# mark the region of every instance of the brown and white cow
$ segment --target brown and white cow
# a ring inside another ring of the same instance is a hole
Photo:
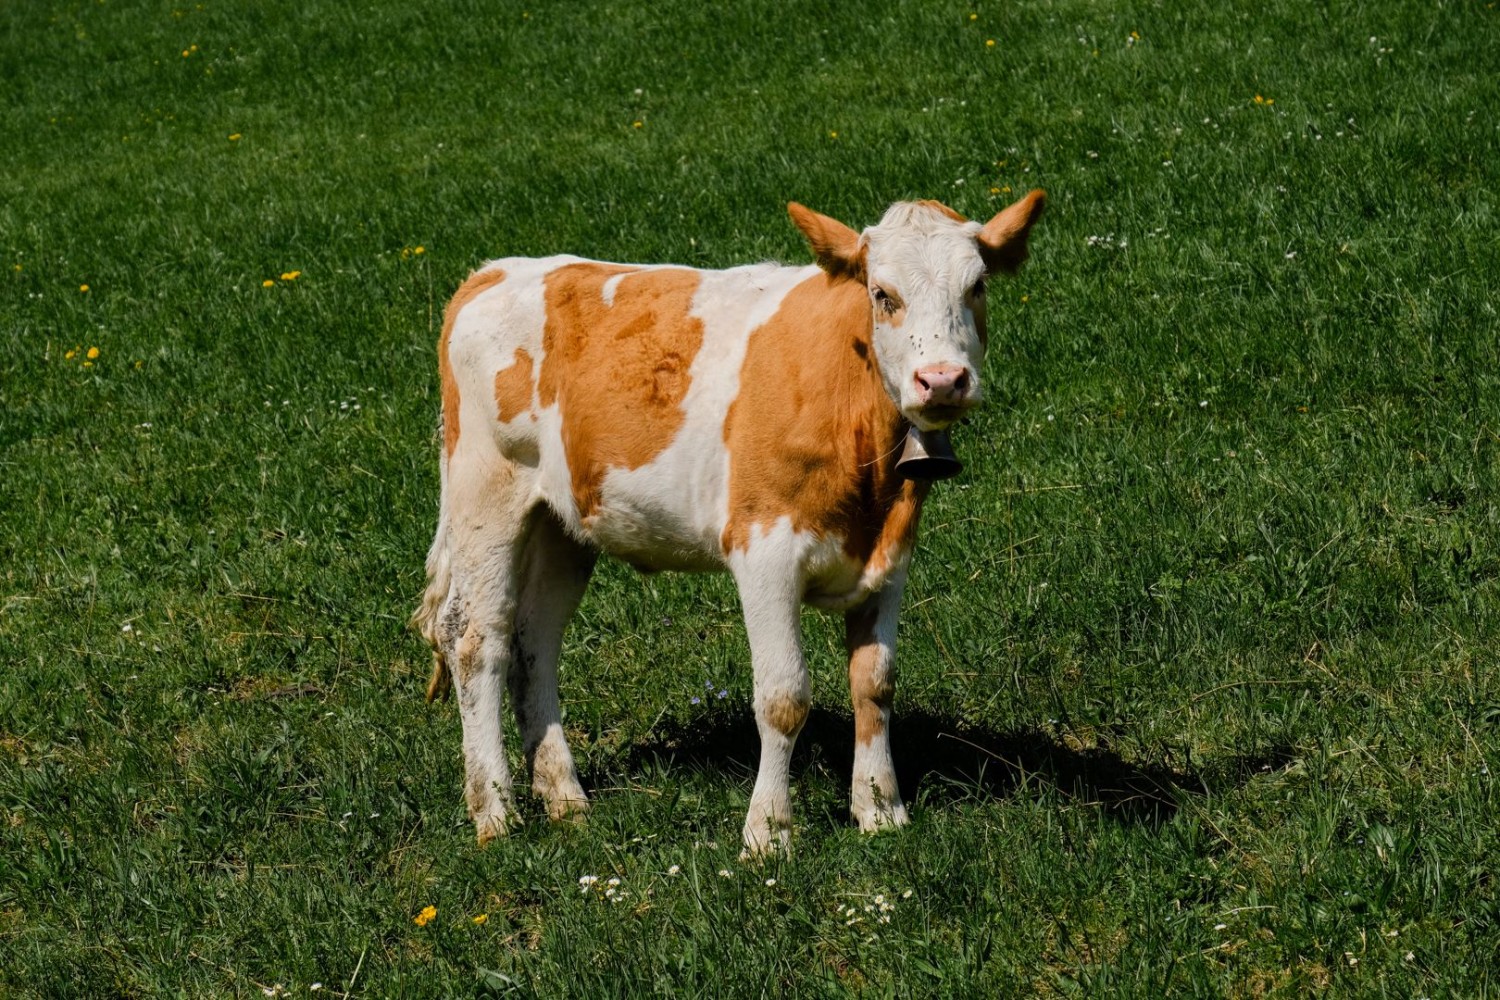
[[[801,603],[845,612],[855,730],[852,812],[862,831],[906,823],[888,742],[897,615],[926,484],[898,477],[893,464],[909,424],[925,431],[945,428],[980,400],[986,335],[985,278],[1020,266],[1045,195],[1035,190],[981,225],[936,202],[898,203],[863,234],[794,203],[789,214],[810,242],[818,264],[800,267],[760,264],[715,271],[668,265],[624,265],[567,257],[494,260],[469,277],[448,306],[438,350],[442,392],[441,510],[427,564],[428,586],[414,621],[436,651],[430,698],[445,692],[450,672],[462,716],[467,801],[481,844],[504,832],[516,816],[501,726],[502,699],[508,686],[534,785],[554,819],[587,807],[561,724],[556,670],[564,627],[583,595],[598,550],[645,570],[729,570],[738,585],[751,653],[761,759],[742,838],[749,853],[785,846],[791,827],[788,762],[811,701],[799,627]]]

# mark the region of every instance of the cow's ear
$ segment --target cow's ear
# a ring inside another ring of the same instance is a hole
[[[1000,271],[1010,274],[1015,273],[1027,257],[1028,232],[1042,214],[1046,200],[1045,191],[1036,189],[1001,211],[985,224],[978,235],[979,249],[989,273]]]
[[[865,255],[859,234],[839,221],[811,210],[796,202],[788,203],[789,216],[806,237],[819,265],[832,276],[864,280]]]

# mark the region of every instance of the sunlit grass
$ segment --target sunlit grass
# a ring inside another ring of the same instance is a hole
[[[1500,348],[1494,300],[1500,182],[1500,12],[1484,4],[1141,5],[1056,1],[1003,6],[698,4],[524,8],[112,2],[0,6],[0,330],[0,993],[23,995],[758,995],[1484,995],[1500,958],[1500,817],[1491,765],[1500,728],[1496,649]],[[797,853],[761,868],[736,857],[755,759],[747,652],[733,588],[722,577],[645,577],[606,561],[568,635],[563,690],[569,732],[595,806],[585,826],[553,829],[529,796],[518,834],[479,852],[463,811],[457,713],[423,704],[428,654],[407,629],[437,508],[435,335],[447,294],[487,256],[557,253],[714,266],[807,256],[783,209],[791,199],[865,226],[894,198],[936,197],[980,219],[1034,186],[1051,196],[1025,272],[992,287],[987,409],[955,434],[967,474],[934,492],[907,597],[894,740],[913,827],[865,839],[846,820],[851,731],[837,623],[804,617],[816,707],[793,772]]]

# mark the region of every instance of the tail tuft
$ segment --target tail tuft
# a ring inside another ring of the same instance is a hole
[[[450,691],[449,678],[445,652],[445,636],[442,629],[442,617],[449,600],[452,581],[451,564],[447,538],[448,532],[446,503],[447,456],[445,450],[440,449],[439,456],[442,497],[436,533],[426,559],[427,585],[420,603],[409,622],[427,641],[433,649],[433,668],[426,696],[428,702],[447,697]],[[440,439],[442,434],[440,417],[439,432]]]

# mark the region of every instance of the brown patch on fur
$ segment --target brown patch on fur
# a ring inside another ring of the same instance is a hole
[[[562,418],[562,437],[578,514],[585,518],[597,512],[603,479],[611,468],[636,469],[650,462],[671,442],[685,419],[681,405],[690,385],[689,369],[702,344],[703,323],[689,313],[701,278],[699,272],[685,268],[637,270],[624,265],[581,263],[560,267],[545,277],[546,320],[543,338],[544,354],[537,385],[541,406],[558,403]],[[603,284],[621,274],[611,303],[604,302]]]
[[[472,821],[485,807],[488,789],[484,780],[477,776],[471,775],[466,778],[465,791],[465,798],[469,816]],[[484,843],[487,839],[484,835],[485,831],[480,829],[480,842]]]
[[[445,454],[451,457],[460,434],[459,413],[460,396],[449,356],[449,341],[458,315],[465,306],[476,297],[505,279],[506,273],[498,268],[473,273],[459,288],[446,307],[438,349]]]
[[[845,553],[862,565],[888,566],[911,541],[928,486],[900,478],[893,468],[907,425],[881,383],[871,343],[871,310],[864,286],[818,274],[794,288],[768,322],[751,333],[741,373],[739,394],[728,410],[723,434],[729,453],[729,519],[720,540],[725,552],[748,547],[755,524],[768,530],[780,517],[789,517],[794,530],[843,537]]]
[[[890,675],[890,664],[885,660],[875,635],[878,612],[877,603],[873,599],[867,604],[846,613],[846,645],[850,655],[849,668],[850,691],[855,720],[856,744],[867,746],[885,731],[885,717],[891,706],[894,693]]]
[[[531,409],[534,389],[533,371],[534,367],[531,355],[523,348],[517,348],[514,355],[514,363],[495,374],[494,389],[500,422],[507,423]]]
[[[787,737],[795,737],[800,731],[810,711],[810,705],[807,699],[782,695],[771,698],[764,706],[764,716],[766,723]]]
[[[1036,189],[1001,211],[985,224],[978,236],[980,252],[989,272],[1015,273],[1028,256],[1028,232],[1042,214],[1046,201],[1045,191]]]
[[[483,644],[482,634],[478,630],[471,627],[459,641],[457,645],[457,672],[460,684],[466,685],[476,676],[481,666],[480,661]]]
[[[961,223],[969,221],[968,219],[950,207],[936,200],[924,199],[916,201],[916,204],[932,209],[952,220]]]

